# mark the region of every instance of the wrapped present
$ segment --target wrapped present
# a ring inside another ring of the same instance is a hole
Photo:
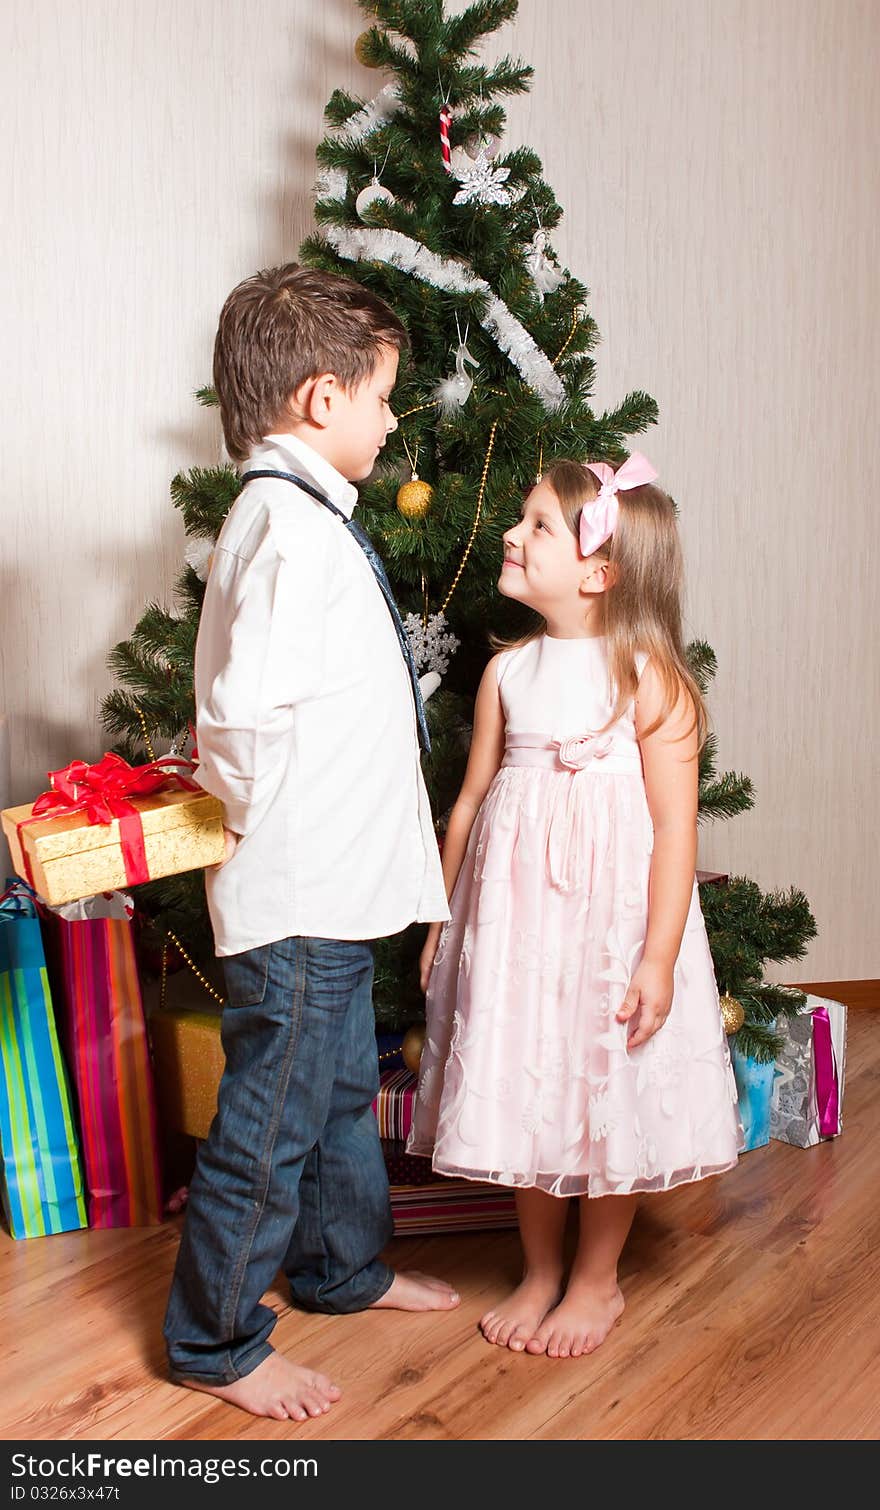
[[[149,1028],[160,1117],[164,1127],[197,1139],[206,1139],[217,1108],[217,1095],[225,1061],[220,1035],[221,1012],[163,1008],[152,1013]]]
[[[417,1076],[405,1067],[397,1068],[392,1066],[380,1072],[380,1089],[373,1106],[379,1127],[380,1137],[384,1140],[392,1140],[405,1143],[412,1125],[414,1102],[417,1086]]]
[[[92,767],[79,760],[50,775],[50,788],[32,804],[4,810],[2,820],[14,868],[51,907],[221,861],[224,855],[223,807],[220,801],[197,786],[184,772],[194,770],[192,762],[171,757],[134,768],[115,754],[107,754]]]
[[[441,1176],[434,1172],[429,1159],[406,1154],[405,1142],[412,1124],[418,1077],[407,1068],[396,1068],[393,1064],[380,1072],[380,1090],[374,1104],[389,1182],[395,1236],[458,1231],[474,1231],[515,1227],[517,1223],[515,1197],[511,1187]]]
[[[49,946],[48,961],[60,1032],[77,1097],[90,1226],[102,1228],[152,1225],[161,1222],[162,1206],[153,1083],[133,940],[130,899],[117,893],[46,912],[45,935]]]
[[[510,1187],[449,1178],[439,1178],[435,1174],[430,1182],[416,1185],[391,1185],[390,1194],[395,1236],[462,1231],[477,1231],[512,1228],[517,1225],[515,1194]],[[426,1167],[430,1169],[429,1161],[425,1160]]]
[[[408,1154],[405,1143],[398,1140],[381,1139],[381,1143],[389,1184],[392,1188],[398,1186],[420,1186],[436,1182],[439,1178],[434,1172],[429,1159]]]
[[[12,1237],[25,1238],[78,1229],[87,1225],[82,1173],[66,1070],[59,1049],[40,926],[33,900],[25,887],[11,884],[0,900],[0,1051],[3,1072],[0,1076],[0,1189]]]
[[[841,1133],[845,1068],[847,1008],[843,1003],[808,995],[804,1008],[793,1017],[784,1019],[776,1025],[785,1042],[776,1062],[770,1116],[770,1136],[806,1149]]]
[[[770,1118],[775,1066],[773,1062],[763,1063],[741,1051],[734,1041],[731,1045],[731,1058],[738,1094],[739,1111],[744,1133],[744,1152],[769,1144],[770,1138]]]

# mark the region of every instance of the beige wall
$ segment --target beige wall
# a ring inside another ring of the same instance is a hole
[[[535,146],[567,215],[557,245],[589,287],[601,335],[597,403],[614,403],[628,388],[646,387],[660,402],[661,424],[642,442],[680,503],[689,565],[689,630],[710,639],[721,663],[712,703],[725,764],[751,773],[759,791],[757,812],[704,834],[702,863],[753,875],[764,886],[800,884],[812,900],[821,936],[792,978],[878,976],[875,797],[880,739],[875,619],[877,559],[878,183],[880,8],[876,0],[521,0],[520,15],[493,50],[519,53],[536,68],[533,95],[511,104],[509,140]],[[2,404],[4,416],[0,706],[9,718],[12,799],[25,800],[50,766],[103,748],[95,713],[109,682],[103,659],[151,597],[166,597],[179,564],[183,535],[166,495],[176,469],[217,459],[216,423],[189,399],[209,374],[214,319],[225,292],[245,273],[291,256],[309,225],[313,154],[325,98],[340,83],[370,96],[381,78],[357,67],[350,48],[363,18],[346,0],[34,0],[11,10],[0,76],[9,179],[3,195],[4,293]]]

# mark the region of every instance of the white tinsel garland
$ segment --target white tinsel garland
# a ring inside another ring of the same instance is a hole
[[[388,122],[399,108],[400,102],[396,84],[387,84],[373,100],[365,105],[337,130],[329,134],[353,146],[358,144],[368,135]],[[316,197],[321,200],[342,201],[346,196],[348,185],[348,174],[342,169],[326,167],[319,172],[315,186]]]
[[[550,412],[559,408],[566,398],[564,386],[549,359],[501,299],[494,295],[489,283],[475,275],[466,263],[442,258],[414,239],[393,230],[326,225],[323,229],[325,237],[340,255],[351,261],[363,260],[384,262],[444,291],[485,293],[489,298],[481,323]],[[401,104],[395,85],[388,85],[334,134],[356,145],[390,119]],[[320,173],[316,187],[317,198],[327,201],[343,201],[349,183],[345,170],[328,168]]]
[[[565,399],[565,389],[550,360],[486,281],[478,277],[463,263],[440,257],[422,244],[400,232],[381,228],[357,228],[327,224],[323,229],[325,237],[340,255],[351,261],[363,260],[384,262],[445,291],[484,293],[489,300],[481,319],[482,326],[492,335],[526,382],[538,394],[548,412],[559,408]]]

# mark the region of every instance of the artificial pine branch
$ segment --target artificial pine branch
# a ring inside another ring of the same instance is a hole
[[[686,646],[686,656],[689,667],[702,694],[705,695],[717,672],[717,659],[714,652],[707,642],[696,638]]]
[[[190,471],[177,474],[172,481],[170,490],[173,504],[182,512],[186,534],[204,538],[215,539],[228,511],[241,489],[239,474],[230,466],[218,466],[211,468],[194,467]]]
[[[375,27],[365,31],[362,35],[361,45],[365,62],[377,69],[381,68],[396,74],[401,79],[405,79],[414,84],[419,80],[420,74],[418,63],[404,48],[394,42],[387,32]]]
[[[742,1054],[764,1064],[771,1063],[775,1061],[783,1045],[783,1038],[765,1025],[747,1023],[730,1038]]]
[[[324,109],[324,117],[330,127],[336,129],[341,127],[362,108],[363,102],[353,95],[339,88],[334,90]]]
[[[409,39],[419,53],[424,50],[436,51],[442,34],[443,14],[443,0],[358,0],[361,9],[368,14],[375,16],[383,26]]]
[[[699,793],[699,819],[730,818],[749,810],[754,806],[755,797],[754,788],[750,778],[732,773],[726,773],[716,780],[700,784]]]
[[[518,9],[517,0],[477,0],[461,14],[446,20],[443,29],[444,49],[448,56],[462,57],[472,52],[475,44],[483,37],[493,33],[506,23],[514,18]]]

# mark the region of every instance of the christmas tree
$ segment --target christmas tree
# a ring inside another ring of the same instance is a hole
[[[356,278],[388,302],[406,324],[412,345],[394,394],[399,423],[378,473],[360,489],[360,516],[383,555],[412,640],[419,670],[436,686],[428,704],[433,749],[424,767],[439,833],[466,763],[473,696],[489,651],[489,629],[502,634],[526,627],[522,609],[495,593],[503,532],[518,518],[523,496],[554,458],[624,460],[628,438],[656,421],[656,403],[644,392],[629,393],[616,409],[597,414],[591,406],[597,331],[587,309],[588,289],[557,261],[550,238],[563,215],[535,154],[525,146],[505,151],[503,98],[528,90],[532,69],[507,57],[488,69],[476,61],[476,46],[516,14],[516,0],[479,0],[458,16],[446,17],[442,0],[359,0],[374,22],[355,45],[359,61],[389,76],[371,102],[337,89],[326,107],[327,135],[317,148],[316,231],[300,248],[300,261]],[[210,548],[241,485],[232,467],[190,470],[174,479],[171,492],[192,543],[171,612],[153,603],[109,661],[121,685],[104,702],[104,721],[132,760],[168,738],[180,752],[193,716],[193,654]],[[803,997],[763,983],[763,962],[800,958],[815,929],[806,900],[797,890],[764,897],[754,883],[739,879],[724,888],[705,888],[704,904],[721,991],[745,1008],[740,1040],[746,1052],[773,1054],[772,1018],[797,1008]],[[188,875],[143,888],[141,905],[204,965],[212,950],[201,876]],[[376,1016],[386,1025],[410,1022],[422,1011],[415,966],[422,931],[414,929],[377,947]],[[700,757],[700,816],[728,818],[751,807],[754,795],[747,777],[718,771],[712,738]],[[714,655],[700,642],[688,653],[703,688],[715,673]]]

